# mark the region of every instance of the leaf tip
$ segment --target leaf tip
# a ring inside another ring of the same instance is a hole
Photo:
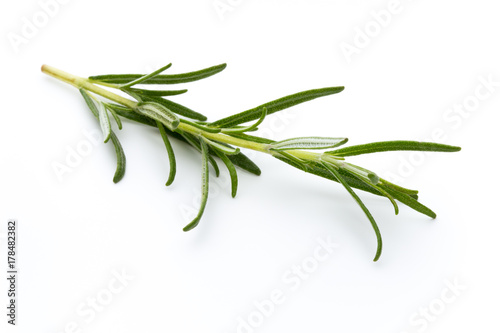
[[[373,185],[377,185],[379,183],[380,179],[375,173],[368,173],[368,177],[370,181],[371,181]]]
[[[177,118],[173,121],[172,121],[171,125],[172,129],[171,129],[172,131],[176,129],[178,128],[176,127],[178,127],[180,123],[180,119],[178,118]]]
[[[194,220],[184,227],[183,230],[185,232],[189,231],[193,229],[198,225],[199,219],[196,219]]]
[[[382,251],[382,245],[380,242],[379,245],[378,245],[376,254],[373,260],[375,262],[377,262],[379,259],[381,255]]]
[[[124,176],[124,173],[119,173],[121,174],[115,174],[113,178],[113,183],[115,183],[115,184],[122,180]]]

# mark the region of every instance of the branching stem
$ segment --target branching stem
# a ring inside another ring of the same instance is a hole
[[[133,109],[137,107],[137,102],[131,100],[116,94],[93,83],[88,79],[77,76],[47,65],[42,65],[42,72],[59,80],[70,84],[79,89],[82,88],[101,96],[107,99]],[[208,132],[185,123],[179,123],[178,129],[196,136],[202,136],[217,141],[243,148],[249,149],[272,155],[280,155],[275,152],[269,150],[267,144],[258,143],[242,139],[219,133],[210,133]],[[290,151],[289,154],[305,160],[317,160],[320,154],[312,152],[299,150]]]

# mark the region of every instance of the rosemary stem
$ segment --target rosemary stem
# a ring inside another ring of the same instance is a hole
[[[41,69],[43,73],[44,73],[57,79],[72,85],[78,89],[83,88],[94,93],[113,101],[131,108],[137,107],[137,103],[93,84],[87,79],[80,77],[74,75],[63,71],[48,65],[43,65]]]
[[[210,133],[203,130],[195,127],[189,124],[183,123],[181,122],[177,128],[180,130],[199,136],[200,135],[209,139],[237,146],[242,148],[246,148],[262,152],[269,153],[266,149],[266,145],[264,144],[249,141],[242,139],[229,136],[224,134],[216,133]]]
[[[44,73],[66,83],[70,84],[79,89],[82,88],[115,102],[133,109],[137,108],[137,102],[125,98],[98,86],[94,84],[89,80],[63,71],[48,65],[43,65],[41,69],[43,73]],[[176,129],[187,132],[197,136],[202,136],[217,141],[243,148],[245,148],[273,155],[278,155],[277,153],[268,149],[268,144],[258,143],[242,139],[219,133],[210,133],[186,123],[181,122]],[[288,153],[296,157],[306,160],[317,160],[320,154],[301,150],[291,150]]]
[[[264,144],[233,137],[228,135],[217,133],[211,133],[207,132],[188,124],[181,122],[177,128],[181,130],[196,135],[200,135],[209,139],[225,143],[242,148],[245,148],[273,155],[279,156],[279,154],[273,151],[268,149],[269,144]],[[291,155],[306,160],[317,160],[321,154],[316,153],[307,151],[299,150],[293,150],[286,152]]]

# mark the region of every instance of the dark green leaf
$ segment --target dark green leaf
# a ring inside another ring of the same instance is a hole
[[[368,181],[363,177],[362,177],[355,173],[352,173],[352,175],[362,181],[369,186],[376,190],[380,192],[380,194],[388,198],[393,206],[395,211],[395,215],[398,215],[399,211],[399,208],[393,197],[385,190],[384,190],[382,186],[378,185],[374,185],[372,181]]]
[[[119,117],[113,108],[108,107],[109,104],[105,103],[103,103],[107,110],[109,110],[116,122],[119,129],[120,131],[122,128],[122,123]]]
[[[373,172],[364,168],[346,162],[342,162],[344,163],[341,163],[340,168],[345,170],[348,172],[364,178],[369,180],[373,185],[377,185],[379,182],[380,178]]]
[[[369,220],[373,228],[376,235],[377,241],[377,247],[376,254],[373,261],[377,261],[381,255],[382,247],[382,240],[381,236],[380,231],[376,222],[370,212],[359,197],[357,195],[349,185],[335,168],[326,163],[323,163],[326,169],[328,169],[337,179],[351,195],[362,209]]]
[[[223,152],[216,150],[215,151],[217,155],[223,162],[226,166],[230,175],[231,183],[231,194],[233,198],[235,197],[237,192],[238,182],[237,172],[233,164],[229,159]]]
[[[101,101],[93,99],[87,92],[87,91],[81,88],[79,90],[88,106],[94,115],[99,121],[100,125],[103,135],[104,139],[104,143],[107,143],[110,138],[111,134],[111,127],[107,110],[103,103]]]
[[[187,92],[188,90],[187,89],[179,90],[150,90],[133,88],[129,88],[129,90],[137,94],[142,95],[153,97],[164,96],[168,96],[179,95]]]
[[[328,88],[317,89],[305,91],[284,97],[264,104],[254,108],[219,120],[212,123],[211,125],[223,128],[231,127],[237,125],[257,119],[261,116],[263,107],[266,107],[268,115],[282,110],[304,102],[312,100],[316,98],[341,92],[345,87],[330,87]]]
[[[283,158],[287,160],[287,163],[301,170],[305,171],[304,163],[305,162],[300,159],[284,151],[280,151],[276,152],[280,155],[272,155],[276,158],[283,160]]]
[[[85,101],[87,105],[93,114],[98,120],[99,118],[99,112],[92,98],[87,92],[87,91],[82,88],[79,89],[79,90]]]
[[[119,88],[128,88],[140,83],[147,84],[147,81],[155,77],[162,72],[169,68],[172,64],[171,63],[149,74],[140,77],[134,80],[124,84]]]
[[[419,212],[432,218],[436,218],[436,214],[430,209],[413,198],[409,195],[399,192],[387,186],[384,186],[384,189],[397,200],[415,210]]]
[[[220,170],[217,163],[213,157],[209,155],[208,157],[209,161],[214,169],[216,176],[217,177],[219,177],[220,173]]]
[[[250,135],[243,133],[227,133],[227,135],[228,135],[245,140],[254,142],[258,143],[269,144],[275,142],[275,141],[268,139],[260,137]]]
[[[197,120],[204,121],[208,118],[207,117],[182,105],[166,99],[159,97],[143,96],[143,101],[149,101],[158,103],[166,107],[173,112],[186,117]]]
[[[122,147],[120,142],[114,132],[111,132],[111,136],[110,137],[113,144],[114,145],[117,158],[117,167],[113,178],[113,182],[116,183],[118,182],[124,177],[126,165],[126,158]]]
[[[129,89],[122,89],[122,91],[126,93],[130,96],[134,98],[137,102],[141,103],[147,101],[145,100],[146,96],[138,94],[134,92]]]
[[[201,203],[198,214],[189,224],[185,226],[183,230],[187,231],[191,230],[197,226],[203,214],[207,202],[209,191],[209,182],[208,159],[209,155],[208,152],[208,148],[205,142],[201,140],[200,145],[201,143],[202,167],[202,186],[201,193],[202,191]]]
[[[235,155],[239,153],[240,153],[240,149],[228,145],[224,145],[218,142],[203,137],[203,139],[210,147],[223,153],[227,155]]]
[[[264,120],[267,114],[267,108],[263,107],[261,115],[259,119],[253,124],[249,126],[245,126],[241,127],[238,126],[230,128],[224,129],[223,130],[224,133],[243,133],[245,132],[257,130],[257,128]]]
[[[108,108],[112,108],[118,115],[128,119],[134,121],[147,125],[151,126],[156,127],[156,121],[152,119],[142,115],[136,112],[131,109],[127,108],[114,104],[107,104]]]
[[[185,140],[201,153],[201,146],[200,141],[204,141],[203,140],[199,140],[198,138],[191,134],[186,132],[179,132]],[[216,161],[209,154],[208,159],[214,170],[217,178],[220,174],[220,170]]]
[[[327,179],[338,182],[337,178],[334,177],[321,163],[315,162],[311,162],[298,166],[292,163],[288,160],[282,157],[274,156],[277,158],[290,165],[308,173]],[[380,196],[381,194],[380,192],[375,190],[372,186],[369,186],[357,178],[352,175],[348,172],[344,170],[340,169],[339,171],[342,176],[348,183],[352,187]]]
[[[185,83],[200,80],[208,77],[220,72],[226,68],[226,64],[223,64],[197,71],[179,74],[162,75],[158,75],[144,82],[144,84],[172,84]],[[143,74],[110,74],[106,75],[90,76],[89,79],[93,81],[97,81],[106,83],[121,84],[129,82],[137,79],[143,76]]]
[[[384,179],[380,179],[380,181],[382,184],[392,188],[393,189],[399,192],[401,192],[407,194],[411,196],[417,196],[418,193],[420,193],[416,190],[408,189],[392,183]]]
[[[429,142],[407,141],[385,141],[383,142],[377,142],[341,148],[333,151],[326,152],[326,153],[344,157],[378,152],[393,151],[423,151],[446,152],[452,152],[461,151],[460,147],[453,146]]]
[[[261,171],[257,165],[250,159],[244,154],[241,152],[235,155],[228,155],[228,157],[233,164],[244,170],[256,175],[260,175]],[[151,119],[140,115],[134,112],[127,112],[123,116],[135,121],[141,122],[141,123],[152,126],[157,126]],[[171,136],[185,143],[192,144],[184,136],[177,132],[173,132],[165,128],[167,133]],[[209,147],[210,155],[216,155],[215,150]],[[194,146],[198,150],[200,150],[198,142],[198,147]],[[210,162],[214,165],[215,163]],[[137,115],[137,118],[134,117]]]
[[[170,168],[169,171],[169,176],[165,186],[167,186],[171,185],[174,180],[176,172],[176,161],[174,152],[170,142],[167,135],[165,126],[160,122],[156,121],[157,126],[159,130],[164,143],[167,150],[169,161]]]
[[[250,159],[244,154],[240,152],[239,154],[233,155],[229,155],[228,157],[231,162],[235,165],[242,169],[247,171],[258,176],[262,173],[259,167]]]
[[[206,132],[211,133],[218,133],[222,130],[219,128],[215,128],[206,126],[193,122],[181,118],[180,121],[181,122],[189,125],[199,129]]]

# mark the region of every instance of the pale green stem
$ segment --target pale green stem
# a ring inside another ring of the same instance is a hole
[[[92,92],[113,101],[131,108],[137,107],[137,102],[132,101],[128,99],[113,93],[94,84],[90,83],[88,79],[82,78],[68,73],[53,67],[47,65],[43,65],[41,69],[43,73],[70,84],[74,86],[79,89],[82,88]]]
[[[82,88],[115,102],[133,109],[137,108],[137,102],[133,101],[111,92],[96,85],[86,78],[79,77],[47,65],[43,65],[41,69],[42,72],[57,79],[72,85],[79,89]],[[197,136],[203,136],[210,139],[243,148],[251,149],[257,151],[278,156],[279,154],[268,149],[268,144],[257,143],[219,133],[211,133],[207,132],[188,124],[181,122],[177,128],[182,131],[190,133]],[[321,154],[307,151],[297,150],[288,151],[288,153],[296,157],[306,160],[317,160]]]

